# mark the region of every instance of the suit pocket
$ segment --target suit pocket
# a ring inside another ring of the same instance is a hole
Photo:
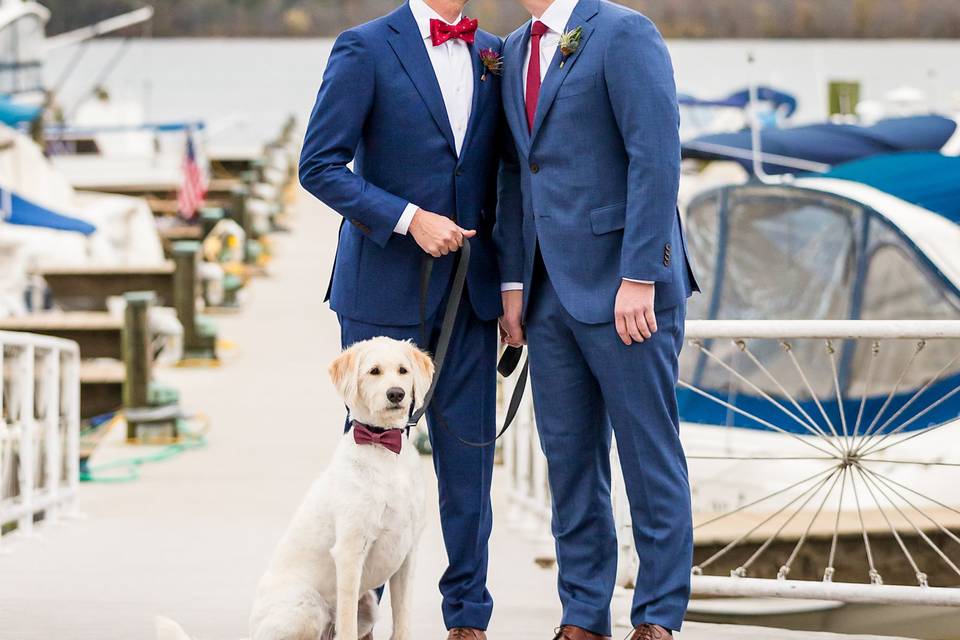
[[[567,98],[583,94],[594,90],[597,86],[597,74],[593,74],[585,77],[568,77],[563,83],[557,94],[557,100],[561,100]]]
[[[593,233],[596,235],[600,235],[624,229],[625,223],[625,211],[626,203],[620,203],[595,209],[590,212],[590,221]]]

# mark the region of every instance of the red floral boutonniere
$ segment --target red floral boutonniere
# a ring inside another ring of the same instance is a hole
[[[480,58],[484,66],[485,70],[481,77],[481,81],[485,81],[488,72],[496,76],[501,75],[503,67],[503,59],[501,55],[491,48],[484,48],[479,51]]]
[[[578,51],[580,45],[583,33],[583,28],[579,26],[578,27],[561,35],[559,43],[559,47],[562,58],[559,66],[562,68],[568,59]]]

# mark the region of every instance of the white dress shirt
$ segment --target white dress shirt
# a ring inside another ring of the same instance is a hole
[[[532,16],[533,21],[540,21],[548,28],[548,32],[542,36],[540,43],[540,65],[541,83],[545,80],[557,50],[561,36],[566,32],[573,13],[579,0],[555,0],[540,16]],[[528,73],[532,46],[528,43],[524,66],[523,76],[525,84]],[[523,288],[521,283],[504,283],[501,291],[518,290]],[[647,284],[653,284],[649,281],[630,280],[625,278],[625,280]]]
[[[409,5],[419,28],[439,85],[454,138],[457,155],[461,153],[471,114],[474,89],[473,62],[469,46],[462,40],[458,38],[451,39],[438,46],[433,46],[430,25],[431,18],[447,22],[422,0],[410,0]],[[410,202],[405,209],[393,231],[405,235],[415,214],[420,207]],[[453,24],[457,24],[463,17],[459,16]]]

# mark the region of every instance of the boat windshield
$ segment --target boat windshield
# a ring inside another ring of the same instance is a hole
[[[931,264],[909,239],[878,213],[854,201],[818,191],[786,186],[745,185],[708,192],[688,206],[686,225],[691,260],[704,293],[691,299],[687,315],[692,319],[781,319],[960,320],[960,299],[955,288]],[[873,345],[868,341],[850,341],[835,346],[842,351],[842,387],[846,397],[887,393],[897,385],[903,366],[917,346],[913,341],[886,341],[875,364],[872,380],[867,380]],[[754,393],[746,385],[732,380],[728,372],[693,349],[686,349],[682,361],[682,377],[705,388],[722,389],[727,398]],[[822,341],[798,341],[791,351],[805,371],[818,398],[830,398],[835,392]],[[930,341],[900,382],[902,390],[920,388],[957,354],[949,341]],[[768,370],[796,397],[811,398],[805,384],[797,378],[794,365],[775,340],[752,346]],[[711,351],[737,366],[754,384],[774,395],[781,395],[775,384],[736,353],[735,345],[710,344]],[[960,375],[960,362],[955,362],[942,374],[946,377]]]
[[[40,16],[33,14],[26,14],[0,27],[0,93],[10,95],[43,90],[42,68],[44,37],[44,23]]]

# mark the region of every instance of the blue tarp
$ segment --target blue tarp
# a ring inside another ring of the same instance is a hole
[[[940,151],[956,132],[957,124],[953,119],[935,115],[887,119],[869,127],[827,123],[777,130],[765,130],[762,135],[762,149],[764,153],[789,157],[833,166],[878,155],[910,151]],[[702,136],[683,144],[683,157],[709,160],[731,159],[740,163],[748,170],[752,170],[751,160],[742,157],[726,155],[714,147],[721,146],[743,152],[752,150],[750,131]],[[797,170],[766,161],[764,168],[770,174],[796,173]],[[710,145],[710,151],[705,150],[699,145]]]
[[[9,96],[4,96],[0,95],[0,123],[11,127],[15,127],[23,123],[32,122],[38,118],[42,111],[42,107],[22,105],[14,103]]]
[[[876,157],[845,164],[832,169],[825,177],[835,178],[863,183],[934,212],[960,224],[960,158],[943,156],[937,153],[904,153]]]
[[[684,106],[721,107],[745,108],[750,103],[750,94],[749,89],[744,89],[721,99],[713,100],[703,100],[687,94],[680,94],[679,103]],[[786,106],[786,117],[792,116],[797,109],[798,101],[794,96],[762,85],[757,90],[758,101],[771,102],[777,107]]]
[[[88,222],[53,212],[16,194],[10,194],[0,189],[0,216],[6,223],[27,226],[32,226],[80,233],[84,235],[91,235],[96,231],[96,227]]]

